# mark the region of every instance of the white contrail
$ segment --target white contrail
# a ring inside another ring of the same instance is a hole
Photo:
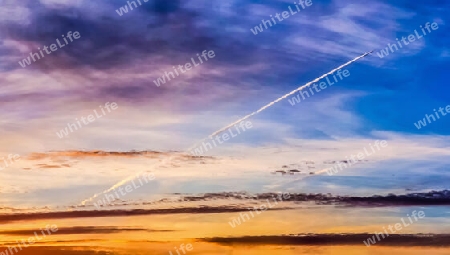
[[[269,103],[257,110],[226,126],[214,132],[209,136],[205,138],[200,141],[201,142],[224,131],[237,124],[259,113],[280,101],[295,93],[296,92],[304,89],[333,73],[372,53],[374,51],[370,51],[359,56],[338,67],[323,75],[290,92],[275,100]],[[144,171],[137,174],[130,176],[125,179],[118,182],[110,188],[100,193],[98,193],[87,199],[82,201],[80,205],[85,205],[86,203],[91,201],[100,195],[105,194],[115,189],[132,180],[137,176],[144,172]],[[166,161],[170,161],[175,156],[173,155],[168,157],[158,164],[153,165],[154,168],[158,165],[163,165]],[[199,141],[192,146],[187,149],[188,152],[196,147]]]
[[[104,192],[97,193],[92,196],[89,198],[84,200],[79,204],[84,205],[88,202],[91,202],[96,198],[101,195],[106,194],[111,191],[123,185],[128,182],[133,180],[138,176],[148,171],[147,169],[146,171],[142,171],[134,175],[128,177],[118,182],[111,187],[106,190],[102,191]],[[163,165],[168,161],[170,162],[171,159],[175,157],[175,155],[173,155],[171,156],[166,158],[157,164],[152,165],[152,167],[155,167],[159,165]]]
[[[257,110],[228,125],[211,134],[211,136],[214,136],[245,120],[259,113],[268,108],[276,103],[301,90],[308,87],[312,84],[317,82],[320,80],[344,67],[349,65],[354,62],[362,58],[363,58],[373,52],[374,51],[371,51],[363,54],[338,67],[323,75],[290,92],[275,100],[271,102]]]

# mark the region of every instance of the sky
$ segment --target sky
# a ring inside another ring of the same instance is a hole
[[[141,171],[156,172],[155,184],[147,188],[156,194],[237,191],[261,192],[278,191],[371,195],[448,188],[450,143],[450,117],[444,117],[419,129],[414,124],[436,109],[450,105],[449,89],[446,85],[450,56],[448,30],[449,5],[448,1],[313,0],[311,6],[255,35],[251,30],[273,15],[294,6],[292,1],[218,1],[213,4],[205,0],[177,1],[151,0],[122,15],[116,13],[126,1],[48,0],[24,0],[19,2],[2,0],[0,4],[0,69],[1,157],[18,154],[21,159],[0,171],[1,202],[5,207],[58,206],[74,205]],[[283,95],[360,55],[373,50],[372,54],[346,67],[351,75],[294,106],[286,99],[249,119],[253,127],[207,152],[208,160],[188,157],[186,150],[210,134]],[[367,157],[366,161],[329,177],[325,171],[333,161],[339,161],[370,148],[378,140],[386,140],[388,146]],[[158,87],[153,82],[174,66],[183,65],[204,51],[214,51],[215,57]],[[70,31],[79,32],[80,38],[23,68],[19,62],[45,45],[54,44]],[[428,22],[436,23],[439,28],[381,59],[377,54],[399,38],[413,34]],[[56,135],[69,124],[100,110],[107,102],[117,104],[117,108],[63,138]],[[284,165],[300,169],[302,174],[291,177],[274,175],[270,172],[282,169]],[[94,151],[126,153],[122,155],[99,155]],[[162,161],[167,165],[151,166]],[[142,155],[135,151],[153,152]]]
[[[182,255],[209,254],[409,254],[449,254],[450,178],[450,90],[447,84],[450,65],[449,31],[450,3],[445,0],[275,0],[271,1],[253,0],[0,0],[0,255],[31,254],[160,254],[181,255],[177,250],[187,244],[195,247]],[[396,230],[380,240],[379,233],[394,225]],[[27,239],[30,244],[15,252],[10,248]]]

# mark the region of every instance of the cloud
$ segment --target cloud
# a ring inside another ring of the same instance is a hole
[[[16,221],[30,221],[46,219],[60,219],[81,218],[104,217],[125,217],[141,215],[168,214],[186,214],[190,213],[193,214],[214,213],[237,212],[247,211],[247,208],[239,208],[223,206],[215,207],[203,207],[201,206],[197,208],[186,208],[164,209],[145,209],[123,210],[112,210],[90,211],[72,211],[58,212],[36,213],[28,213],[4,214],[0,214],[0,222],[4,223]],[[66,232],[77,232],[77,229],[67,229]],[[78,231],[91,231],[86,229],[78,229]]]
[[[169,232],[172,230],[153,230],[142,228],[135,228],[129,227],[125,228],[113,227],[88,226],[87,226],[77,226],[73,227],[68,227],[60,228],[55,232],[51,235],[75,235],[84,234],[82,235],[89,234],[107,234],[127,232],[145,231],[148,232]],[[34,229],[29,229],[27,230],[20,230],[0,231],[0,234],[5,235],[13,235],[22,236],[27,235],[32,236],[37,231]]]
[[[294,234],[290,236],[254,236],[232,237],[216,237],[199,239],[199,241],[204,241],[217,243],[223,245],[275,245],[305,245],[312,246],[321,245],[319,246],[330,245],[334,246],[343,245],[362,245],[362,240],[366,240],[374,236],[371,234]],[[402,235],[398,234],[390,234],[388,238],[382,240],[382,242],[377,242],[375,246],[424,246],[431,247],[448,246],[450,235],[442,234],[429,234],[425,235],[421,234],[406,234]]]
[[[362,3],[340,0],[316,2],[308,9],[257,36],[251,34],[250,29],[274,13],[286,10],[289,1],[259,4],[249,1],[212,2],[203,0],[173,1],[152,0],[122,17],[114,11],[126,3],[122,1],[84,1],[25,0],[2,2],[0,9],[0,74],[1,91],[0,104],[2,141],[0,155],[16,153],[24,156],[22,161],[0,173],[0,191],[4,202],[27,207],[34,202],[46,204],[73,204],[127,176],[146,169],[172,151],[183,151],[199,139],[336,66],[366,51],[393,41],[398,34],[409,33],[424,21],[435,20],[445,25],[446,7],[429,3],[388,3],[372,0]],[[417,137],[411,130],[416,102],[409,98],[421,98],[421,107],[433,109],[437,93],[440,102],[446,101],[446,88],[441,86],[446,70],[423,62],[422,57],[431,52],[437,57],[445,55],[446,38],[430,36],[422,43],[398,53],[391,59],[382,61],[374,57],[352,66],[350,78],[294,107],[280,104],[251,120],[254,124],[251,132],[211,152],[214,159],[193,160],[188,157],[159,169],[160,178],[155,189],[184,191],[216,189],[236,190],[238,185],[247,185],[253,191],[273,187],[295,189],[292,179],[287,183],[257,178],[253,174],[269,173],[285,164],[295,164],[299,160],[322,162],[326,160],[340,160],[365,146],[374,139],[387,139],[393,147],[368,164],[347,173],[369,179],[394,171],[413,174],[414,178],[389,181],[388,193],[398,183],[398,189],[422,188],[421,179],[429,187],[443,184],[436,176],[447,176],[443,170],[448,162],[448,143],[444,128],[437,131],[431,126],[427,135]],[[200,51],[213,49],[217,57],[158,89],[152,81],[174,66],[186,63]],[[24,69],[17,63],[33,50],[53,42],[69,31],[79,31],[83,38]],[[115,101],[120,105],[117,111],[62,139],[57,139],[56,132],[105,103]],[[366,191],[361,182],[339,181],[339,176],[324,183],[335,192],[364,191],[369,193],[384,187],[381,178]],[[315,190],[317,184],[323,184],[324,175],[298,180],[307,189]],[[231,177],[222,183],[210,181],[213,173]],[[440,59],[439,67],[445,67],[445,59]],[[437,73],[430,82],[428,72]],[[431,178],[424,176],[427,171],[433,171]],[[443,25],[438,32],[444,34],[445,30]]]

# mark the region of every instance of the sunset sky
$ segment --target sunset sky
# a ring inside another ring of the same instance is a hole
[[[58,168],[41,168],[38,164],[53,164],[47,159],[32,159],[29,154],[56,151],[98,150],[127,152],[132,150],[167,151],[183,151],[211,133],[362,53],[372,50],[378,51],[429,22],[438,24],[440,28],[384,58],[373,54],[348,67],[350,76],[293,107],[285,100],[251,118],[252,129],[207,152],[220,160],[220,166],[178,170],[164,171],[164,175],[189,175],[179,179],[174,192],[206,192],[208,188],[192,187],[188,183],[208,176],[223,169],[230,178],[240,178],[243,171],[267,173],[284,165],[309,160],[319,165],[327,160],[342,160],[361,151],[377,140],[387,140],[390,146],[367,158],[369,163],[356,166],[335,177],[316,176],[295,184],[297,191],[332,192],[344,193],[348,190],[393,190],[443,188],[448,182],[449,130],[450,118],[443,118],[419,130],[413,124],[437,108],[449,105],[449,90],[445,85],[449,59],[447,17],[449,5],[444,1],[417,2],[393,1],[314,1],[312,6],[257,35],[249,30],[273,14],[286,10],[290,2],[282,1],[265,4],[254,1],[223,1],[212,6],[206,1],[150,1],[120,17],[115,11],[125,3],[121,1],[82,1],[43,0],[39,1],[2,2],[0,23],[1,57],[0,71],[2,116],[0,149],[3,155],[20,154],[21,160],[0,172],[1,192],[8,198],[35,196],[40,192],[47,200],[54,200],[44,192],[83,188],[86,192],[70,192],[71,202],[138,171],[134,166],[149,167],[146,161],[126,159],[120,171],[115,159],[87,157],[82,160],[69,156],[65,165]],[[159,87],[152,82],[176,65],[183,65],[203,50],[214,50],[216,57]],[[81,38],[25,68],[17,63],[42,47],[54,43],[69,31],[80,33]],[[77,120],[99,110],[108,102],[116,102],[119,108],[61,139],[55,134]],[[35,181],[50,175],[57,175],[46,181]],[[223,181],[224,189],[234,189]]]
[[[414,124],[441,107],[450,105],[450,90],[447,84],[450,65],[449,31],[450,3],[444,0],[415,1],[397,0],[313,0],[311,6],[256,35],[249,30],[294,5],[293,1],[224,0],[150,0],[122,15],[115,11],[128,3],[123,0],[0,0],[0,159],[19,154],[19,161],[0,162],[0,213],[42,211],[93,210],[92,202],[83,207],[80,203],[138,173],[154,173],[152,182],[120,198],[129,205],[172,196],[176,193],[191,194],[230,192],[262,193],[267,192],[316,193],[358,196],[386,195],[449,189],[450,173],[450,116],[443,116],[418,130]],[[249,119],[253,127],[205,153],[205,157],[194,157],[186,150],[207,136],[276,99],[360,55],[372,50],[372,54],[344,68],[349,71],[350,76],[292,106],[286,98]],[[190,62],[205,50],[214,52],[216,56],[158,87],[152,82],[179,65]],[[420,30],[427,22],[437,24],[438,28],[383,58],[376,55],[389,44]],[[41,49],[67,37],[69,31],[79,33],[81,37],[24,68],[18,63]],[[366,150],[383,139],[387,145],[353,166],[330,176],[325,172],[328,168]],[[118,107],[62,138],[56,135],[70,124],[104,108],[106,103],[116,103]],[[427,232],[410,228],[410,233],[447,233],[438,227],[450,210],[446,207],[429,209],[439,215]],[[344,222],[342,228],[327,225],[329,232],[373,233],[372,222],[361,228],[353,227],[354,222]],[[274,171],[298,169],[296,175],[282,175]],[[92,225],[67,220],[66,227]],[[123,222],[120,227],[137,225]],[[396,221],[401,215],[397,214],[391,218]],[[372,218],[374,225],[383,224]],[[6,229],[16,229],[13,224]],[[270,231],[255,232],[260,235]]]

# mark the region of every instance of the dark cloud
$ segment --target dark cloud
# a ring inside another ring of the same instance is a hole
[[[70,227],[60,228],[55,232],[52,233],[52,235],[63,235],[86,234],[106,234],[126,232],[144,231],[149,232],[168,232],[173,230],[154,230],[142,228],[128,228],[108,227],[86,226],[79,226],[77,227]],[[20,230],[0,231],[0,234],[7,235],[15,235],[19,236],[28,235],[32,236],[35,232],[39,232],[35,229],[31,229],[27,230]]]
[[[251,41],[242,40],[242,35],[225,32],[221,24],[217,24],[214,19],[214,12],[209,5],[190,8],[179,1],[164,1],[155,0],[147,2],[120,17],[115,11],[127,3],[122,1],[87,3],[79,7],[53,8],[37,3],[25,2],[22,6],[32,10],[28,23],[0,22],[0,31],[4,40],[15,41],[28,46],[34,53],[38,52],[38,47],[49,46],[54,43],[69,31],[78,31],[82,37],[52,53],[26,67],[25,71],[40,71],[54,76],[63,70],[84,79],[86,83],[93,84],[89,90],[82,87],[68,91],[68,95],[82,98],[96,98],[121,99],[136,103],[160,97],[162,93],[174,93],[165,86],[158,88],[153,84],[153,80],[163,75],[166,67],[184,65],[193,57],[205,50],[214,50],[217,56],[207,63],[209,69],[219,68],[227,71],[201,75],[197,78],[178,77],[173,83],[181,83],[187,78],[192,85],[182,94],[195,95],[205,93],[204,84],[218,85],[222,83],[233,84],[240,80],[241,75],[228,68],[247,67],[252,64],[265,63],[272,53],[258,54],[260,47]],[[19,52],[15,47],[0,47],[6,55],[0,66],[3,70],[23,69],[18,63],[29,56],[28,52]],[[255,79],[261,76],[258,71],[251,71],[246,74],[246,79]],[[244,18],[238,26],[248,28]],[[141,78],[134,74],[148,74],[148,77]],[[101,78],[96,77],[97,72],[102,72]],[[67,82],[58,78],[59,83]],[[249,31],[246,37],[252,37]],[[118,78],[122,75],[128,78]]]
[[[219,57],[212,63],[208,63],[209,67],[216,66],[245,66],[271,60],[288,67],[294,64],[293,58],[275,46],[281,42],[272,38],[256,38],[249,30],[253,22],[248,20],[249,2],[245,2],[240,6],[236,6],[238,12],[224,17],[221,10],[208,3],[200,4],[194,1],[182,2],[178,0],[167,1],[163,0],[152,0],[119,17],[116,10],[127,3],[122,1],[87,3],[79,7],[53,8],[38,3],[26,2],[21,6],[29,8],[32,12],[29,23],[0,22],[0,28],[6,39],[18,41],[32,45],[33,49],[54,43],[57,38],[61,38],[69,31],[79,31],[82,37],[27,67],[48,71],[64,69],[90,68],[96,70],[107,70],[113,68],[131,67],[144,64],[149,68],[156,68],[162,64],[173,65],[183,64],[204,50],[214,50]],[[11,62],[9,67],[21,68],[17,62],[27,56],[22,53],[11,52],[17,60]],[[266,41],[274,43],[273,50],[269,51],[262,43]],[[223,19],[227,20],[227,27],[224,27]],[[231,27],[235,27],[234,31],[227,31]],[[136,90],[136,96],[141,91]]]
[[[373,234],[301,234],[303,235],[279,236],[255,236],[233,237],[219,237],[199,239],[199,241],[203,241],[217,243],[223,245],[306,245],[316,245],[320,246],[329,245],[363,245],[362,241],[366,241],[369,238],[374,238]],[[388,238],[383,239],[375,244],[375,246],[381,245],[382,246],[450,246],[450,235],[444,234],[429,234],[425,235],[419,234],[407,234],[403,235],[397,234],[390,234]]]
[[[342,196],[333,196],[330,194],[317,194],[295,193],[289,193],[289,197],[282,200],[295,202],[304,201],[311,201],[320,204],[343,205],[356,207],[361,206],[369,206],[373,207],[382,206],[400,206],[423,205],[450,205],[450,190],[444,190],[442,191],[434,191],[426,193],[414,193],[403,195],[399,195],[391,194],[387,196],[379,196],[375,195],[370,197]],[[185,195],[180,198],[184,201],[204,201],[218,199],[235,199],[244,200],[263,201],[277,197],[280,193],[266,193],[252,194],[244,192],[224,192],[222,193],[208,193],[196,196],[190,195]]]
[[[31,220],[76,218],[95,217],[123,217],[141,215],[168,214],[193,213],[191,214],[241,212],[248,211],[254,204],[254,202],[264,202],[280,195],[279,193],[269,193],[251,194],[243,192],[225,192],[221,193],[208,193],[200,195],[178,194],[180,193],[172,194],[179,196],[177,203],[200,201],[207,201],[228,199],[239,200],[246,200],[252,203],[238,205],[231,201],[228,205],[222,206],[209,206],[174,208],[172,203],[169,208],[162,209],[104,210],[87,211],[88,206],[72,206],[71,209],[84,208],[84,211],[65,211],[28,213],[0,214],[0,223],[4,223],[14,221]],[[323,205],[337,205],[355,207],[372,207],[426,205],[450,205],[450,191],[446,190],[442,191],[434,191],[427,193],[415,193],[404,195],[397,195],[391,194],[387,196],[357,197],[350,197],[334,196],[322,194],[312,194],[290,193],[288,198],[283,196],[283,201],[292,202],[312,202]],[[150,203],[143,202],[142,205],[152,204],[157,203],[162,205],[168,202],[165,198],[159,201]],[[292,207],[280,206],[271,210],[287,210],[292,209]],[[127,205],[127,203],[117,205],[120,206]]]
[[[186,208],[164,209],[145,209],[123,210],[115,210],[93,211],[74,211],[54,212],[32,213],[27,213],[5,214],[0,215],[0,223],[3,223],[15,221],[30,221],[46,219],[56,219],[79,218],[106,217],[122,217],[142,215],[169,214],[181,214],[188,213],[194,214],[207,213],[216,213],[239,212],[246,211],[249,209],[223,206],[217,207]]]
[[[8,39],[29,43],[33,49],[54,43],[56,39],[62,40],[62,35],[66,35],[68,31],[77,31],[81,34],[81,38],[67,45],[41,60],[32,64],[29,68],[37,68],[47,70],[66,69],[86,67],[104,70],[117,66],[133,65],[136,60],[149,58],[164,55],[166,60],[181,60],[184,55],[195,56],[195,53],[214,46],[215,40],[208,30],[198,27],[195,12],[180,7],[178,1],[169,2],[163,1],[153,1],[153,4],[145,4],[119,18],[114,8],[120,8],[119,2],[112,4],[105,3],[101,4],[89,4],[80,9],[74,10],[70,7],[64,10],[50,8],[34,3],[34,10],[29,24],[6,23],[0,24],[1,30],[6,32],[4,36]],[[90,9],[100,16],[100,18],[88,16],[85,9]],[[148,13],[146,17],[141,14],[147,9]],[[174,14],[170,17],[165,17],[170,13]],[[146,25],[154,23],[151,28]],[[15,61],[13,64],[20,68]],[[29,4],[23,5],[32,8]]]

